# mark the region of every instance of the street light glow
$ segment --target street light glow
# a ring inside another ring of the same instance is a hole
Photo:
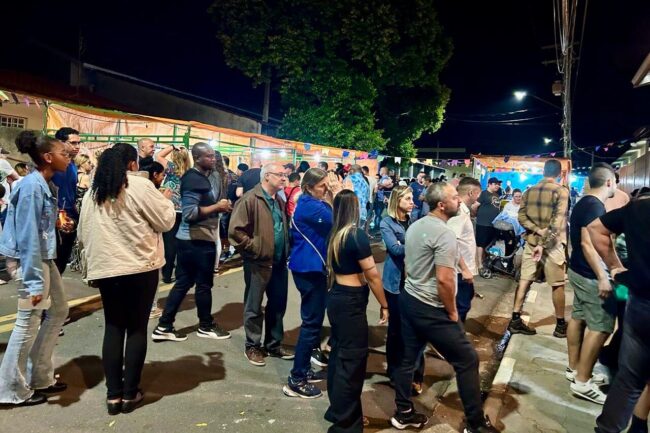
[[[552,142],[552,139],[546,137],[542,140],[544,140],[545,145],[547,145]]]
[[[527,95],[527,92],[525,91],[515,91],[513,94],[518,101],[522,101]]]

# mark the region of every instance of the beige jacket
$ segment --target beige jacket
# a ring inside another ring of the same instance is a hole
[[[175,213],[173,203],[164,197],[148,179],[128,173],[128,185],[114,202],[107,201],[99,207],[92,199],[90,189],[85,195],[82,204],[78,232],[78,237],[87,261],[88,280],[92,280],[141,273],[161,268],[164,264],[164,249],[161,233],[171,230],[175,221]]]

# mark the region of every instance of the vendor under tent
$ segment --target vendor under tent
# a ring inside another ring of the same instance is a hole
[[[502,181],[502,187],[505,188],[509,181],[513,189],[519,188],[523,191],[529,186],[536,184],[543,178],[543,170],[544,164],[547,160],[554,159],[560,161],[562,169],[561,176],[561,184],[569,186],[569,177],[571,170],[571,161],[565,158],[545,157],[508,156],[502,155],[472,155],[473,167],[473,177],[479,179],[483,188],[487,187],[488,178],[495,177]]]

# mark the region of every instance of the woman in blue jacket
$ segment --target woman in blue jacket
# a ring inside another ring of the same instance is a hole
[[[409,214],[414,207],[413,192],[410,187],[398,186],[393,189],[389,202],[387,211],[388,215],[380,223],[381,234],[386,247],[387,255],[384,265],[382,280],[386,297],[388,304],[390,320],[388,324],[386,348],[387,364],[387,373],[390,379],[401,361],[403,350],[401,336],[401,324],[398,298],[400,292],[404,286],[405,278],[404,266],[405,248],[405,234],[410,222]],[[413,392],[417,394],[422,393],[422,387],[424,368],[424,359],[423,355],[414,372]]]
[[[294,364],[287,382],[282,391],[289,397],[314,398],[320,397],[322,392],[312,384],[323,379],[311,370],[310,361],[312,350],[319,345],[320,333],[325,314],[327,293],[327,276],[326,263],[328,239],[332,226],[332,198],[328,186],[327,172],[318,168],[312,168],[305,172],[301,184],[302,193],[299,197],[291,223],[291,233],[293,245],[289,261],[289,265],[295,284],[301,295],[301,316],[302,322],[295,355]]]
[[[46,394],[62,392],[67,386],[54,377],[52,354],[61,328],[68,314],[68,307],[60,274],[55,263],[56,253],[56,228],[71,230],[72,226],[69,220],[62,217],[57,219],[58,212],[56,190],[51,181],[55,172],[65,172],[70,162],[70,157],[63,142],[46,136],[37,136],[31,131],[23,131],[16,140],[17,149],[22,153],[29,154],[37,169],[22,179],[10,196],[7,216],[3,233],[0,239],[0,254],[20,260],[23,272],[23,280],[18,292],[18,307],[15,325],[9,340],[0,368],[0,404],[31,405],[46,403]],[[45,318],[41,324],[42,310],[47,310]]]

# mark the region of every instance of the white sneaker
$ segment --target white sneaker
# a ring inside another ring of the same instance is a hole
[[[590,380],[593,383],[599,385],[604,385],[609,384],[609,377],[605,374],[597,373],[593,373]],[[565,371],[565,378],[571,382],[575,383],[575,378],[577,374],[577,370],[572,370],[571,368],[567,367]]]
[[[570,386],[571,392],[576,396],[593,402],[597,404],[604,405],[606,399],[606,395],[600,389],[597,384],[590,381],[585,383],[572,383]]]

